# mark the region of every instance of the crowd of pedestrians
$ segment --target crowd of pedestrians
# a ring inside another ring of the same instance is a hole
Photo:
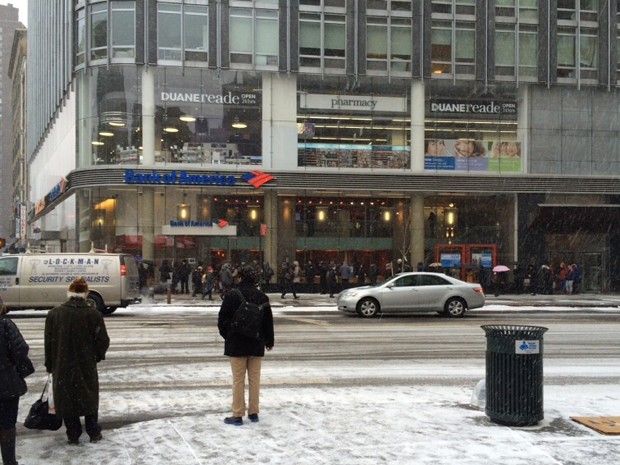
[[[395,261],[394,266],[387,265],[382,273],[376,263],[369,264],[326,261],[313,262],[311,260],[302,265],[298,260],[282,262],[275,270],[267,261],[259,265],[256,260],[249,263],[259,270],[259,287],[265,292],[280,292],[282,299],[291,294],[293,299],[298,299],[300,293],[311,293],[329,294],[332,298],[342,290],[353,286],[376,285],[382,279],[404,271],[411,271],[411,267],[400,259]],[[164,258],[159,269],[159,292],[167,292],[169,288],[172,294],[187,294],[207,300],[212,300],[215,295],[223,296],[226,292],[237,286],[239,279],[238,271],[246,262],[237,264],[227,261],[218,266],[206,266],[199,262],[192,267],[186,259],[172,263]],[[141,278],[141,286],[145,286],[147,281]],[[151,275],[155,275],[153,271],[149,268]]]

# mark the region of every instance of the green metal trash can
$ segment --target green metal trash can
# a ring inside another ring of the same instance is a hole
[[[543,335],[549,328],[519,325],[483,325],[487,340],[486,361],[486,403],[485,412],[491,421],[508,426],[525,426],[534,425],[544,418],[543,403]]]

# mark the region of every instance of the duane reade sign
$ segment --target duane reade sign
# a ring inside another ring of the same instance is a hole
[[[340,95],[318,94],[301,94],[300,99],[300,107],[307,109],[334,110],[355,111],[365,112],[378,111],[405,113],[408,111],[407,99],[399,97],[385,97],[362,95]]]
[[[513,101],[496,101],[464,100],[442,99],[440,100],[430,100],[430,113],[437,113],[478,114],[479,115],[483,114],[496,115],[517,115],[517,103]]]

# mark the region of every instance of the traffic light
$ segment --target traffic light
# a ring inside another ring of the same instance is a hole
[[[6,245],[6,240],[4,238],[0,238],[0,249],[5,247]]]

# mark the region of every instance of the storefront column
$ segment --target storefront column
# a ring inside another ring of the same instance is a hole
[[[297,127],[297,78],[293,75],[280,75],[276,78],[271,74],[266,73],[263,77],[262,88],[262,147],[263,153],[262,158],[263,168],[267,169],[277,166],[281,169],[297,169],[297,146],[298,142]]]
[[[152,187],[142,187],[142,192],[139,196],[139,201],[141,202],[140,209],[141,213],[138,217],[138,225],[139,227],[138,234],[142,236],[142,258],[151,260],[155,258],[154,243],[154,191]]]
[[[276,191],[267,191],[264,195],[264,220],[267,227],[267,235],[261,239],[264,248],[263,253],[263,261],[268,262],[276,274],[278,269],[277,254],[278,233],[277,198]]]
[[[411,247],[411,257],[412,261],[411,265],[414,271],[417,269],[417,264],[421,262],[424,263],[425,257],[424,245],[425,241],[424,235],[425,229],[424,204],[424,196],[421,194],[414,194],[411,196],[410,209]]]
[[[154,164],[155,158],[155,69],[145,65],[142,69],[142,160],[141,164],[150,165]]]
[[[412,171],[417,172],[424,172],[424,138],[425,112],[426,108],[425,99],[425,88],[423,80],[413,80],[411,84],[411,157]]]
[[[295,206],[296,196],[279,196],[277,202],[278,206],[276,210],[278,241],[274,244],[277,248],[278,271],[280,268],[280,264],[287,260],[291,263],[295,260],[296,244],[295,215]]]

